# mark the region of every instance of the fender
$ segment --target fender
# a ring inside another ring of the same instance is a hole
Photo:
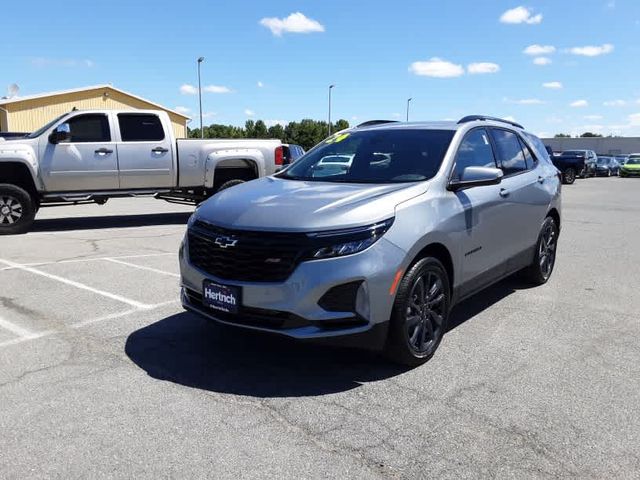
[[[207,188],[213,188],[214,184],[214,173],[217,166],[222,162],[237,160],[238,166],[242,166],[241,160],[253,163],[257,170],[258,177],[262,177],[266,175],[265,159],[263,153],[258,149],[230,149],[228,150],[221,150],[208,154],[205,162],[204,177],[204,186]]]
[[[19,163],[25,165],[29,171],[34,184],[38,191],[43,191],[44,189],[39,174],[39,170],[36,153],[32,147],[15,141],[8,142],[0,142],[0,180],[1,178],[2,165],[8,163]]]

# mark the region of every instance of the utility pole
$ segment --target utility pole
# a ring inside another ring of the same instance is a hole
[[[200,126],[200,134],[201,138],[204,138],[203,125],[202,101],[201,75],[201,64],[204,60],[204,57],[200,57],[197,59],[198,75],[198,84],[199,104]]]
[[[328,132],[330,136],[332,132],[331,111],[331,98],[332,90],[335,86],[336,85],[332,84],[330,86],[329,84],[328,101],[328,122],[329,126],[328,127]]]
[[[408,123],[409,119],[409,109],[410,103],[412,100],[412,98],[408,98],[407,100],[406,115],[406,120]]]

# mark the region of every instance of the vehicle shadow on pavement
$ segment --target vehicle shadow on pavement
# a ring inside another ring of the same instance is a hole
[[[30,231],[35,232],[49,232],[98,229],[115,228],[124,228],[161,225],[186,225],[186,224],[192,212],[173,212],[171,213],[145,214],[137,215],[122,215],[79,217],[36,220],[33,225]]]
[[[191,313],[185,312],[168,317],[134,332],[127,339],[125,350],[130,359],[152,377],[190,387],[214,392],[257,397],[288,397],[324,395],[354,389],[365,383],[389,378],[406,372],[408,368],[393,364],[379,354],[361,350],[340,348],[297,342],[288,338],[213,324]],[[521,288],[527,288],[511,280],[505,280],[464,302],[453,309],[449,330],[457,327],[495,303]]]
[[[363,383],[380,380],[403,373],[408,369],[393,364],[372,352],[316,345],[294,341],[288,338],[213,324],[191,313],[183,312],[166,318],[132,333],[127,339],[125,350],[130,359],[154,378],[209,391],[256,397],[282,397],[315,396],[350,390],[358,387]]]

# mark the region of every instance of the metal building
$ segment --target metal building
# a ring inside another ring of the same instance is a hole
[[[177,138],[187,138],[188,116],[109,85],[99,85],[88,87],[21,97],[0,99],[0,132],[33,132],[58,116],[70,111],[74,108],[81,110],[92,109],[156,109],[166,111],[172,123],[174,132]]]
[[[614,155],[636,153],[640,152],[640,137],[582,137],[578,138],[550,138],[542,139],[545,145],[550,146],[553,151],[578,150],[592,150],[599,154],[609,154]]]

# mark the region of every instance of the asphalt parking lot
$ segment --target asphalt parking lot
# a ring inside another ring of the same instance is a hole
[[[200,477],[225,478],[378,478],[544,478],[548,477],[638,478],[640,470],[640,267],[640,182],[633,179],[585,179],[563,189],[564,216],[556,269],[548,285],[531,289],[509,279],[455,308],[451,329],[432,361],[414,371],[396,367],[369,353],[304,345],[271,337],[217,327],[183,311],[179,305],[177,251],[190,209],[148,199],[112,200],[107,205],[42,209],[31,234],[0,238],[0,478]]]

